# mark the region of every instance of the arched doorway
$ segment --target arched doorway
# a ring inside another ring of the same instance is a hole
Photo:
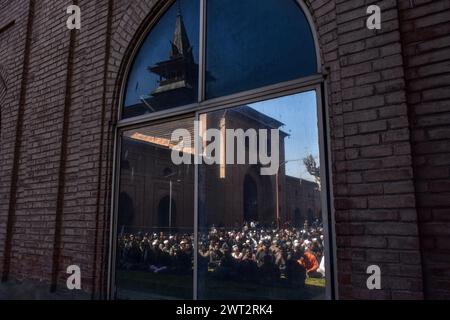
[[[123,228],[124,226],[128,226],[133,224],[134,217],[135,213],[133,199],[127,192],[121,192],[119,196],[119,206],[118,204],[119,217],[118,222],[119,228]]]
[[[244,180],[244,221],[249,222],[254,221],[258,221],[259,216],[258,215],[258,193],[257,186],[255,180],[251,176],[247,174]]]
[[[313,225],[312,224],[314,221],[314,214],[312,209],[310,209],[312,208],[308,209],[308,213],[307,217],[309,225]]]
[[[158,226],[161,228],[174,228],[176,225],[176,204],[174,200],[169,198],[171,197],[169,196],[164,196],[160,201],[158,207]]]
[[[298,208],[296,208],[294,212],[294,227],[298,227],[302,226],[302,220],[303,220],[300,209]]]

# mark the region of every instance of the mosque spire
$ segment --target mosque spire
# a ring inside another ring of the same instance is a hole
[[[171,58],[175,58],[179,56],[188,56],[192,49],[185,27],[181,10],[181,4],[178,0],[178,9],[176,21],[176,26],[173,37],[171,52]]]

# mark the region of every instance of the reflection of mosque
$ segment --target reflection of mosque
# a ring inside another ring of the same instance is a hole
[[[159,62],[148,68],[148,71],[159,76],[159,86],[152,92],[150,98],[142,99],[142,103],[126,107],[123,116],[127,118],[148,113],[160,111],[168,107],[186,105],[195,102],[197,99],[198,85],[198,64],[194,61],[193,48],[190,43],[183,20],[182,16],[179,11],[177,17],[175,30],[171,44],[170,59]]]
[[[143,227],[171,227],[192,229],[194,206],[194,165],[174,165],[171,160],[172,145],[170,139],[173,131],[180,128],[190,129],[193,137],[193,118],[155,125],[124,134],[122,147],[121,176],[122,187],[119,202],[119,227],[125,225],[139,229]],[[281,223],[289,221],[299,227],[306,220],[310,220],[321,217],[320,194],[316,183],[285,175],[285,166],[280,166],[279,175],[261,176],[259,165],[203,165],[199,171],[199,218],[201,224],[231,227],[246,221],[259,221],[264,224],[269,224],[276,220],[278,216]],[[178,13],[175,33],[169,60],[158,63],[148,70],[161,76],[159,87],[152,92],[152,97],[143,104],[125,108],[131,114],[142,112],[139,108],[152,108],[155,112],[175,102],[179,105],[180,100],[190,102],[195,101],[196,81],[198,67],[195,63],[181,15]],[[247,106],[215,112],[201,118],[203,128],[231,129],[280,129],[282,123]],[[280,131],[280,164],[285,162],[285,152],[284,140],[288,135]],[[276,194],[276,185],[278,184],[278,200]],[[280,209],[276,210],[277,201]]]

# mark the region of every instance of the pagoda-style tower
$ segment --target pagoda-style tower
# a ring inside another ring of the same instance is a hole
[[[165,108],[195,102],[197,94],[198,65],[194,62],[193,50],[188,37],[180,10],[177,15],[175,32],[171,44],[170,57],[168,60],[162,61],[153,66],[148,68],[149,71],[160,76],[159,85],[151,94],[152,98],[147,101],[156,112]]]

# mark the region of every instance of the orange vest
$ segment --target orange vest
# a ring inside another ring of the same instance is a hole
[[[298,262],[300,264],[306,269],[307,273],[314,272],[319,268],[319,264],[316,258],[313,254],[309,252],[305,252],[304,254],[304,258],[299,259]]]

